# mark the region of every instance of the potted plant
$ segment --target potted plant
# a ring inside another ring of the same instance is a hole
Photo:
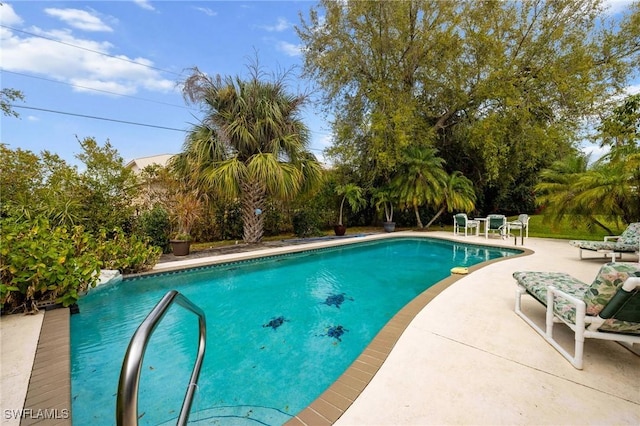
[[[358,186],[354,184],[347,184],[336,187],[336,193],[342,196],[339,213],[339,218],[337,224],[334,225],[334,231],[337,237],[345,234],[346,228],[343,223],[343,211],[345,200],[350,205],[354,214],[367,203],[362,194],[362,189]]]
[[[173,220],[176,232],[170,242],[174,256],[187,256],[190,252],[191,237],[190,233],[193,226],[202,217],[202,203],[195,191],[183,191],[174,193],[171,204],[171,216]]]
[[[376,209],[379,211],[383,208],[385,215],[385,222],[383,222],[383,227],[386,232],[393,232],[395,229],[395,222],[393,222],[393,205],[394,201],[392,193],[389,189],[384,188],[379,190],[374,193],[374,200]]]

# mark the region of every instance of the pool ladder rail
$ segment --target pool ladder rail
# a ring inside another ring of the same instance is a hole
[[[197,355],[177,423],[179,425],[186,425],[187,423],[205,352],[206,342],[206,319],[203,311],[178,291],[172,290],[163,297],[140,325],[132,337],[124,358],[119,380],[116,409],[116,421],[118,426],[138,426],[138,391],[143,358],[149,340],[156,327],[174,302],[197,315],[199,320],[199,339]]]

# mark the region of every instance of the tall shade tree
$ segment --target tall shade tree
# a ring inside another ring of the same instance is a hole
[[[333,113],[335,142],[330,152],[336,161],[348,161],[361,174],[360,181],[369,183],[386,179],[397,167],[405,147],[421,140],[437,148],[449,172],[459,170],[474,182],[486,206],[495,201],[486,197],[503,198],[514,182],[530,182],[525,178],[568,154],[579,141],[580,118],[593,113],[604,101],[621,92],[637,69],[640,49],[640,3],[631,4],[617,25],[603,13],[606,2],[599,0],[446,1],[426,0],[391,2],[323,0],[313,7],[297,29],[304,46],[305,72],[323,90],[325,106]]]
[[[419,212],[419,207],[426,205],[436,206],[442,198],[442,193],[447,177],[446,173],[443,168],[444,160],[436,155],[438,151],[432,148],[421,148],[414,145],[405,149],[404,155],[398,172],[391,182],[391,188],[397,194],[401,204],[413,208],[416,218],[418,228],[424,228]]]
[[[612,113],[604,117],[601,124],[598,129],[601,140],[601,147],[608,146],[613,147],[613,152],[619,154],[625,151],[623,148],[628,147],[633,150],[640,146],[640,93],[625,98],[622,103],[613,108]]]
[[[238,76],[211,77],[194,68],[182,85],[183,95],[188,102],[198,104],[203,108],[205,115],[200,124],[194,127],[187,137],[183,152],[176,161],[180,168],[207,191],[227,199],[239,199],[242,205],[243,237],[246,243],[256,243],[260,241],[264,233],[263,210],[268,196],[286,200],[291,199],[301,192],[312,189],[321,181],[323,175],[321,166],[308,150],[309,132],[299,116],[306,97],[288,93],[285,85],[286,75],[276,76],[267,81],[257,65],[249,67],[250,75],[246,80]]]

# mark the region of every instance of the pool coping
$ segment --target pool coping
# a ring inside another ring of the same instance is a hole
[[[72,426],[71,397],[71,382],[70,323],[70,309],[57,309],[45,311],[37,345],[23,409],[21,413],[20,425],[49,425]]]
[[[306,408],[301,411],[286,423],[287,426],[308,425],[320,426],[334,424],[353,403],[364,390],[381,367],[403,333],[419,312],[441,293],[466,275],[453,274],[440,281],[417,296],[391,318],[358,357],[336,381]],[[518,248],[522,253],[512,256],[493,259],[468,268],[469,274],[494,263],[532,254],[532,250],[525,248]],[[483,245],[477,244],[469,243],[473,245]]]
[[[424,291],[407,304],[390,319],[359,356],[332,385],[307,407],[299,412],[284,424],[291,425],[330,425],[335,423],[364,390],[386,360],[400,337],[414,318],[428,303],[453,284],[467,275],[452,274]],[[72,426],[70,354],[70,309],[60,309],[45,312],[24,407],[35,412],[53,413],[52,418],[23,418],[20,425],[34,424]],[[508,248],[503,246],[454,240],[421,232],[404,232],[371,235],[345,240],[335,240],[275,248],[197,259],[192,262],[186,261],[174,262],[146,273],[128,275],[126,278],[175,271],[282,254],[294,253],[354,244],[361,242],[402,237],[429,238],[477,246]],[[532,254],[533,250],[521,246],[513,248],[522,253],[490,260],[468,268],[469,274],[494,263]]]

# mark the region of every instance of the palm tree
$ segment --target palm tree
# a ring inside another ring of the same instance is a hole
[[[588,226],[596,225],[610,233],[613,231],[603,221],[599,220],[599,216],[605,217],[611,220],[629,223],[640,220],[640,148],[625,146],[619,149],[615,146],[611,152],[592,164],[588,165],[588,156],[578,155],[553,164],[551,168],[543,171],[541,175],[541,181],[536,187],[539,194],[539,201],[547,205],[544,214],[555,222],[568,215],[575,224],[586,222]]]
[[[564,216],[568,215],[574,224],[585,222],[585,217],[592,216],[592,212],[586,211],[579,211],[576,204],[575,199],[577,195],[576,184],[582,175],[587,172],[589,165],[589,156],[584,154],[575,153],[553,163],[549,168],[542,170],[540,177],[540,181],[536,186],[536,191],[538,195],[538,204],[542,205],[544,209],[545,219],[549,219],[554,222],[561,220]],[[587,220],[588,224],[595,222]]]
[[[395,194],[388,188],[384,187],[379,189],[378,189],[373,192],[373,202],[377,210],[384,210],[385,218],[385,222],[389,223],[393,222],[393,207],[396,200],[394,199]]]
[[[366,200],[363,195],[362,190],[360,187],[354,184],[347,184],[336,187],[336,193],[342,196],[339,213],[339,217],[337,225],[343,226],[343,211],[345,200],[351,207],[353,212],[356,212],[366,205]]]
[[[438,211],[425,227],[429,228],[432,223],[446,210],[449,212],[457,211],[472,212],[475,208],[476,195],[474,189],[473,182],[467,178],[458,170],[447,176],[447,177],[441,192],[437,195],[438,203],[441,207]]]
[[[625,224],[640,220],[640,150],[636,148],[637,153],[633,153],[619,157],[615,150],[598,161],[587,171],[580,176],[574,186],[576,194],[574,201],[578,211],[589,212],[605,216],[615,220],[622,220]]]
[[[195,68],[182,85],[183,95],[188,102],[200,104],[207,114],[200,124],[195,126],[187,137],[182,155],[176,160],[177,168],[182,170],[183,174],[191,175],[193,181],[225,199],[239,199],[242,207],[243,238],[246,243],[258,243],[262,238],[264,226],[262,213],[267,196],[286,200],[319,184],[323,175],[321,166],[307,149],[309,141],[309,131],[298,116],[306,96],[287,94],[284,82],[284,75],[269,81],[260,80],[263,76],[256,64],[250,68],[250,77],[244,80],[239,77],[211,78]]]
[[[437,152],[436,148],[411,146],[405,150],[403,161],[400,165],[397,175],[391,180],[391,188],[397,195],[400,203],[413,208],[419,229],[423,227],[418,208],[425,204],[438,204],[447,175],[443,168],[444,160],[436,156]]]

